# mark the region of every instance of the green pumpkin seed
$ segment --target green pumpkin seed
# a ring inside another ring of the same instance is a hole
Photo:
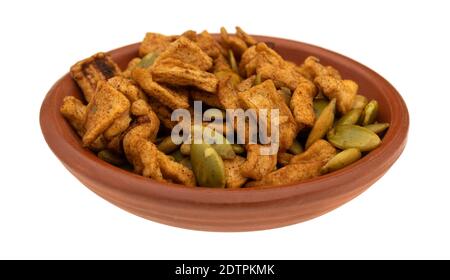
[[[178,145],[172,142],[171,136],[169,136],[165,138],[158,144],[157,148],[162,152],[166,154],[169,154],[174,151],[178,148]]]
[[[176,161],[174,157],[171,155],[167,155],[168,158],[172,161]]]
[[[388,123],[376,123],[372,124],[365,126],[364,127],[372,131],[377,134],[379,134],[383,132],[388,128],[389,128],[390,124]]]
[[[277,163],[281,166],[285,166],[289,164],[291,159],[295,156],[289,153],[285,153],[279,152],[277,155]]]
[[[254,84],[254,86],[261,84],[261,74],[259,73],[257,73],[255,77]]]
[[[323,110],[329,103],[330,102],[326,99],[315,99],[313,103],[313,106],[316,117],[316,119],[318,118]]]
[[[144,56],[141,60],[136,66],[137,67],[144,68],[146,69],[153,65],[155,61],[158,56],[157,54],[151,52]]]
[[[203,136],[209,138],[205,139],[206,143],[210,143],[211,147],[224,159],[231,159],[235,158],[236,155],[230,143],[222,134],[211,129],[206,127],[200,126],[201,127],[195,126],[193,126],[192,129],[193,131],[197,131],[193,133],[202,133],[203,131]],[[205,130],[207,130],[206,132],[205,134]]]
[[[290,105],[290,101],[292,96],[292,93],[290,89],[286,87],[281,87],[277,92],[281,95],[283,99],[288,106]]]
[[[97,156],[101,159],[109,163],[114,165],[119,166],[126,164],[126,161],[121,157],[115,153],[111,151],[107,150],[103,150],[99,152]]]
[[[179,162],[181,163],[181,164],[186,167],[192,170],[192,164],[190,159],[189,158],[185,158]]]
[[[337,148],[342,149],[356,148],[363,152],[367,152],[373,150],[381,144],[381,140],[377,134],[366,128],[360,126],[354,125],[342,125],[338,126],[330,131],[327,136],[329,142]]]
[[[358,149],[354,148],[350,148],[343,151],[337,154],[327,162],[327,164],[321,168],[321,173],[323,174],[337,170],[347,166],[361,158],[361,153]]]
[[[292,96],[292,90],[291,92],[290,88],[284,87],[280,87],[280,90],[284,92],[286,95],[291,96]]]
[[[172,157],[173,157],[176,162],[182,162],[180,161],[184,159],[184,155],[182,154],[180,150],[177,150],[169,155]]]
[[[368,102],[368,100],[365,96],[361,95],[356,95],[354,100],[353,102],[352,109],[364,109]]]
[[[183,143],[180,147],[180,151],[182,155],[186,155],[184,156],[190,155],[191,144]]]
[[[292,145],[290,146],[292,147],[289,147],[288,151],[293,154],[296,155],[304,152],[304,150],[300,142],[296,140],[294,140]]]
[[[230,143],[227,141],[229,143],[223,144],[213,144],[211,145],[214,150],[224,159],[231,159],[235,158],[236,155]]]
[[[232,50],[229,50],[229,56],[230,64],[232,69],[235,73],[239,73],[239,72],[236,60],[234,54]]]
[[[323,138],[332,127],[334,122],[335,111],[336,103],[335,97],[324,109],[316,121],[307,139],[306,144],[306,149],[308,148],[316,141]]]
[[[157,137],[155,141],[156,144],[160,144],[164,139],[166,137],[160,137],[162,136],[158,137]]]
[[[196,178],[199,185],[204,187],[219,188],[225,188],[226,181],[224,165],[222,159],[216,151],[216,150],[211,147],[211,145],[204,143],[199,144],[191,144],[191,161],[193,170]]]
[[[375,100],[371,100],[365,107],[363,112],[361,116],[360,123],[364,126],[369,125],[375,122],[377,116],[378,110],[378,102]]]
[[[236,155],[237,154],[241,154],[245,153],[245,150],[243,146],[238,144],[231,144],[232,148]]]
[[[359,120],[361,116],[363,109],[353,109],[347,113],[343,116],[336,122],[336,126],[339,125],[345,125],[356,124]]]

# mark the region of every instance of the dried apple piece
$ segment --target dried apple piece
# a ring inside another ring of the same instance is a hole
[[[100,52],[88,58],[78,62],[71,67],[70,71],[73,78],[78,84],[82,90],[85,98],[87,102],[90,102],[96,91],[97,85],[99,81],[105,81],[115,76],[121,75],[121,71],[117,64],[114,62],[110,56],[104,53]]]

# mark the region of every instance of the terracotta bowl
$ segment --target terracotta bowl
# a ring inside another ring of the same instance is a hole
[[[254,36],[261,41],[270,42],[273,48],[286,59],[299,63],[310,55],[318,56],[324,64],[329,64],[337,68],[344,77],[354,80],[359,84],[361,93],[378,101],[380,105],[379,121],[389,122],[391,126],[383,139],[382,145],[352,165],[333,173],[299,183],[269,188],[249,188],[232,190],[224,189],[192,188],[179,185],[159,183],[123,170],[109,164],[97,158],[95,154],[82,147],[80,139],[59,112],[64,97],[70,95],[81,97],[81,92],[68,73],[62,77],[49,91],[42,105],[40,113],[40,124],[44,137],[51,149],[70,172],[95,193],[119,207],[144,218],[165,224],[190,229],[213,231],[248,231],[274,228],[297,223],[317,217],[338,207],[362,193],[385,173],[401,154],[406,144],[409,121],[407,108],[402,98],[392,85],[375,72],[355,61],[326,49],[299,42],[283,39],[261,36]],[[139,44],[133,44],[109,52],[115,60],[123,69],[131,58],[136,57]]]

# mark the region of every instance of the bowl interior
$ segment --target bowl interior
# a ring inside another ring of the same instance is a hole
[[[262,36],[255,36],[258,40],[270,43],[276,51],[286,59],[300,64],[307,56],[312,55],[318,57],[323,64],[331,65],[339,70],[344,78],[351,79],[359,83],[359,92],[367,97],[376,99],[380,106],[378,121],[389,122],[391,126],[384,138],[381,146],[354,164],[336,172],[294,184],[269,188],[248,188],[232,190],[197,188],[188,188],[178,185],[159,183],[123,170],[108,164],[99,159],[91,152],[81,147],[81,140],[59,112],[64,96],[71,95],[82,99],[81,91],[68,74],[61,78],[50,91],[45,100],[41,110],[41,126],[46,140],[53,151],[72,173],[80,174],[87,173],[86,177],[93,178],[103,173],[105,178],[95,180],[108,180],[109,175],[123,183],[119,188],[124,191],[132,191],[143,194],[150,192],[169,197],[176,192],[185,199],[209,201],[220,203],[242,201],[253,202],[263,200],[274,199],[290,195],[293,187],[300,193],[316,192],[340,184],[353,180],[361,180],[361,176],[368,170],[380,169],[377,178],[382,175],[401,153],[405,144],[409,121],[407,109],[401,97],[391,85],[380,76],[368,68],[346,57],[316,46],[288,40]],[[139,44],[133,44],[110,52],[113,58],[123,70],[132,58],[137,56]],[[242,195],[237,193],[246,193],[251,190],[254,194],[250,196],[246,194]],[[159,189],[147,188],[151,184]],[[230,193],[226,197],[223,193]]]

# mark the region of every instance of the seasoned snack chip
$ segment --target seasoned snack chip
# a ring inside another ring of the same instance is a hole
[[[292,157],[289,163],[285,166],[264,176],[260,181],[254,182],[250,186],[271,185],[280,185],[294,183],[319,176],[321,173],[321,168],[332,158],[336,155],[336,149],[331,144],[324,140],[318,140],[307,150],[303,153]]]
[[[160,54],[154,64],[156,68],[158,64],[163,64],[165,59],[171,59],[178,60],[182,62],[193,66],[200,70],[205,71],[212,67],[212,58],[207,55],[198,45],[185,37],[182,36],[167,47],[165,51]]]
[[[131,118],[128,110],[122,113],[103,134],[105,138],[105,139],[110,140],[121,133],[127,129],[131,121]]]
[[[123,140],[123,144],[124,152],[129,162],[133,164],[135,173],[140,174],[144,176],[149,177],[158,181],[163,181],[163,177],[159,167],[159,161],[157,160],[158,152],[155,145],[148,140],[150,133],[149,129],[144,125],[138,125],[130,130],[125,136]]]
[[[287,62],[278,55],[274,50],[270,49],[267,45],[263,43],[259,43],[256,47],[256,51],[258,52],[257,61],[257,67],[256,72],[260,75],[263,80],[272,79],[277,87],[286,87],[294,91],[297,87],[300,81],[304,80],[303,76],[297,71],[293,65]]]
[[[159,163],[159,166],[164,178],[173,181],[171,182],[182,184],[188,186],[196,186],[196,180],[193,171],[183,165],[172,160],[166,155],[158,150],[157,159]],[[151,160],[155,161],[155,157]]]
[[[152,80],[152,76],[147,69],[139,68],[135,68],[132,72],[132,77],[148,95],[158,100],[163,104],[173,109],[182,108],[187,108],[190,106],[188,102],[188,98],[187,94],[180,93],[173,90],[167,87],[160,85]]]
[[[296,155],[290,160],[290,164],[305,163],[314,161],[318,161],[324,164],[336,154],[336,150],[330,143],[325,140],[320,139],[315,142],[304,152],[300,154]]]
[[[221,106],[220,108],[229,109],[236,109],[240,107],[239,99],[238,97],[237,90],[236,90],[231,76],[228,76],[228,77],[219,81],[219,84],[217,90],[217,97]]]
[[[72,76],[82,90],[85,98],[87,102],[90,102],[95,93],[97,86],[98,81],[105,81],[108,79],[121,74],[121,71],[117,64],[112,60],[110,56],[104,53],[100,52],[84,60],[78,62],[71,67],[70,71]]]
[[[151,140],[151,141],[155,141],[157,134],[159,130],[160,122],[157,116],[148,103],[144,99],[140,99],[132,103],[131,108],[131,113],[135,116],[139,117],[138,120],[141,124],[145,124],[146,128],[147,128],[148,132],[147,138]]]
[[[240,170],[240,166],[245,162],[245,158],[238,156],[237,156],[233,159],[224,160],[223,163],[225,168],[226,182],[226,187],[229,188],[239,188],[245,184],[247,180],[247,178],[242,175]]]
[[[151,52],[156,53],[160,53],[167,49],[171,42],[172,42],[177,39],[178,36],[166,36],[158,33],[154,33],[148,32],[150,33],[146,33],[145,37],[142,42],[139,49],[139,55],[140,57],[144,57],[146,55]]]
[[[270,79],[265,82],[253,87],[246,91],[238,93],[239,98],[244,108],[257,109],[270,109],[274,108],[274,99],[277,93],[274,84]]]
[[[249,48],[242,54],[241,59],[239,63],[239,72],[244,76],[249,77],[254,74],[256,73],[256,69],[258,61],[257,59],[258,53],[256,50],[256,46],[252,46]]]
[[[108,80],[108,84],[109,84],[116,89],[126,96],[129,100],[131,102],[137,101],[137,100],[141,99],[145,99],[145,95],[142,92],[142,90],[128,79],[123,77],[118,76],[112,78]]]
[[[317,93],[317,90],[314,84],[308,80],[303,78],[292,95],[290,101],[290,108],[298,125],[301,127],[308,126],[313,126],[315,119],[315,115],[313,105],[313,100]]]
[[[284,151],[291,146],[294,138],[295,138],[298,131],[297,125],[289,109],[282,98],[277,92],[272,80],[266,80],[266,81],[243,92],[238,93],[239,100],[245,109],[256,109],[258,115],[260,109],[279,109],[279,127],[280,149]],[[266,123],[270,123],[269,115]]]
[[[243,71],[248,76],[257,73],[260,75],[262,80],[272,79],[277,87],[286,87],[294,91],[297,87],[300,81],[306,79],[296,69],[295,65],[286,61],[273,50],[268,47],[265,43],[258,43],[257,45],[248,49],[243,55],[239,67],[241,72]]]
[[[240,57],[247,49],[247,45],[245,41],[238,37],[229,35],[227,31],[224,27],[221,27],[220,31],[222,43],[230,49],[236,54]]]
[[[294,155],[289,153],[283,152],[279,152],[277,155],[277,163],[282,166],[284,166],[288,165],[290,161]]]
[[[241,39],[249,46],[256,45],[258,42],[251,36],[246,33],[241,27],[237,26],[235,27],[236,31],[236,35]]]
[[[180,86],[193,86],[197,88],[208,92],[215,93],[218,81],[214,74],[200,70],[190,69],[174,66],[176,67],[171,67],[163,64],[156,66],[152,69],[152,78],[157,82],[165,83]]]
[[[214,73],[222,72],[223,71],[228,72],[232,71],[231,67],[225,56],[221,55],[214,59],[213,64],[213,69],[212,69]]]
[[[227,53],[225,49],[215,40],[213,36],[206,31],[206,30],[198,34],[195,31],[189,30],[185,32],[181,35],[181,36],[185,37],[194,42],[209,56],[214,59],[220,56],[226,55]]]
[[[260,151],[261,145],[254,144],[250,144],[246,146],[247,152],[247,158],[245,162],[241,165],[240,170],[242,175],[248,178],[251,178],[257,180],[261,180],[264,176],[273,171],[276,166],[277,160],[277,154],[271,155],[263,155]]]
[[[255,75],[252,75],[238,84],[236,88],[237,88],[238,92],[243,92],[248,90],[254,85],[256,77]]]
[[[330,66],[325,66],[321,64],[320,63],[318,58],[312,56],[308,56],[305,60],[302,66],[301,67],[302,71],[306,71],[311,78],[312,79],[319,76],[331,76],[337,79],[341,79],[341,77],[338,71],[332,67]]]
[[[303,164],[290,164],[268,174],[261,179],[262,180],[252,182],[246,186],[275,186],[288,184],[295,183],[308,179],[316,177],[320,175],[320,169],[323,165],[319,162],[311,162]]]
[[[216,94],[212,94],[196,89],[192,89],[190,92],[190,96],[192,100],[197,101],[201,101],[210,106],[222,109],[224,109],[223,105]]]
[[[126,70],[122,72],[122,77],[127,78],[131,78],[131,71],[140,63],[142,59],[138,57],[134,58],[128,63]]]
[[[168,107],[161,103],[157,100],[153,98],[149,97],[149,104],[154,112],[155,112],[162,125],[166,127],[167,128],[172,129],[177,123],[173,121],[171,121],[171,116],[172,110]]]
[[[326,96],[331,99],[336,97],[337,103],[337,108],[340,113],[344,114],[351,110],[354,101],[358,91],[358,85],[354,81],[348,80],[341,80],[336,78],[332,76],[317,76],[314,81]]]
[[[130,103],[126,97],[106,82],[100,80],[96,93],[90,102],[87,107],[87,113],[85,126],[86,132],[83,137],[83,144],[88,147],[98,136],[104,132],[118,119],[121,121],[120,117],[122,117],[124,113],[128,111],[130,107]]]
[[[211,57],[214,58],[218,57],[222,55],[226,54],[226,52],[220,44],[205,30],[206,31],[204,31],[197,35],[196,40],[197,45],[207,54]]]
[[[78,99],[72,96],[66,96],[63,101],[60,111],[63,115],[70,123],[77,132],[79,136],[83,136],[85,132],[84,126],[86,119],[86,114],[87,110],[85,105]]]

